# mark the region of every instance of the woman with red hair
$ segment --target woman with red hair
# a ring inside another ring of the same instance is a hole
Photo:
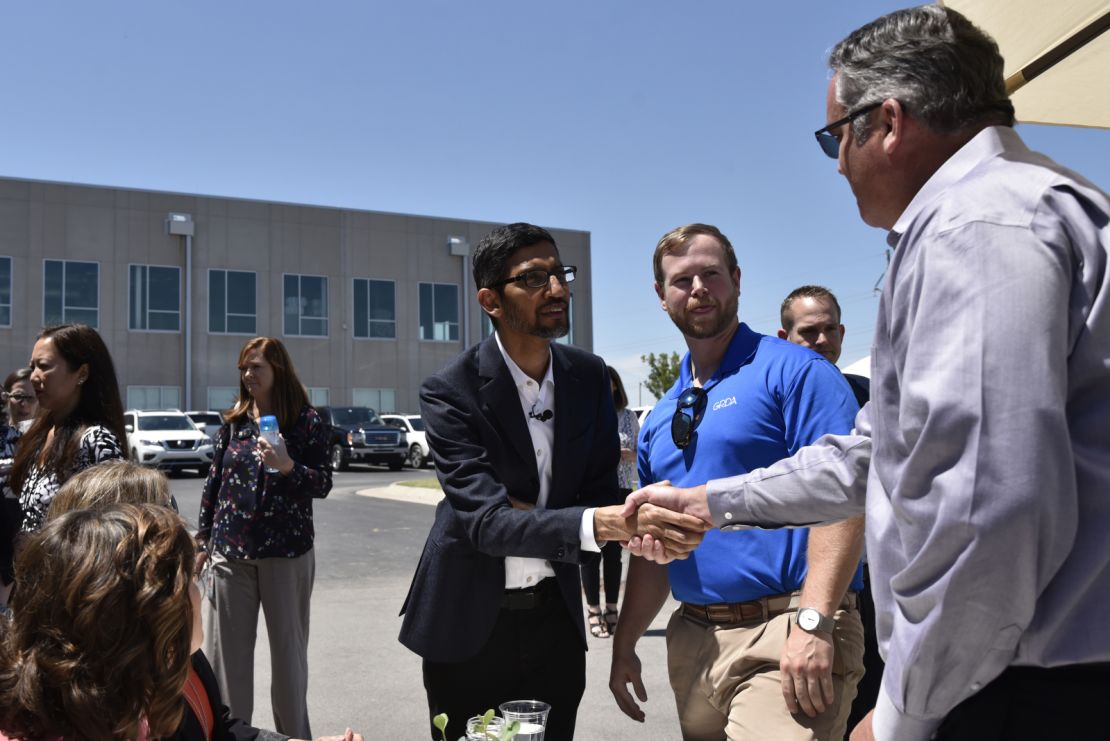
[[[312,499],[325,497],[333,485],[328,460],[328,429],[311,405],[285,348],[277,338],[259,337],[247,341],[239,355],[240,388],[236,405],[225,414],[226,421],[217,435],[214,458],[202,496],[196,539],[201,550],[198,566],[208,560],[205,649],[233,714],[249,722],[253,711],[253,660],[259,606],[264,612],[270,641],[272,675],[271,698],[276,731],[295,737],[311,738],[307,704],[307,648],[309,629],[309,603],[314,580]],[[277,418],[280,433],[275,445],[259,434],[259,419],[271,415]]]

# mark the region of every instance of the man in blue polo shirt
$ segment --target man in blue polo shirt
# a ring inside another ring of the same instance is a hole
[[[646,700],[635,645],[666,601],[668,590],[682,603],[667,625],[668,667],[684,739],[841,739],[862,668],[863,632],[853,592],[861,587],[862,520],[858,518],[815,530],[711,532],[687,560],[664,566],[635,557],[629,570],[624,607],[615,633],[610,688],[623,712],[641,722],[645,715],[627,689],[630,683],[641,701]],[[667,479],[679,486],[764,467],[791,454],[825,434],[849,432],[858,406],[840,372],[817,353],[773,337],[760,335],[738,321],[740,271],[730,241],[714,226],[694,224],[675,229],[660,240],[654,255],[655,288],[664,308],[684,335],[689,351],[682,363],[680,379],[651,412],[641,431],[638,454],[641,485]]]

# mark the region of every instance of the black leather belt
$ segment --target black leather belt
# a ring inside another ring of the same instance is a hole
[[[522,589],[505,590],[500,605],[501,609],[514,610],[529,610],[540,606],[550,599],[558,596],[558,588],[556,579],[549,577],[542,580],[535,586]]]

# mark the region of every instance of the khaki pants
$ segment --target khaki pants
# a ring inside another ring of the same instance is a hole
[[[204,616],[205,633],[204,648],[233,716],[250,723],[253,712],[253,670],[259,605],[264,613],[270,645],[272,677],[271,700],[276,731],[296,738],[311,739],[307,704],[309,615],[310,599],[314,581],[314,550],[295,558],[268,558],[253,560],[227,559],[214,552],[211,556],[211,583],[205,603]]]
[[[683,615],[679,609],[671,618],[667,630],[668,667],[683,736],[688,741],[795,741],[841,741],[856,687],[863,673],[864,632],[857,610],[838,610],[835,614],[833,681],[836,701],[816,718],[788,712],[781,690],[779,662],[790,630],[796,630],[793,610],[765,622],[724,625],[711,624]]]

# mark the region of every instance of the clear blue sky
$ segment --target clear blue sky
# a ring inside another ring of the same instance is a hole
[[[715,223],[734,241],[743,271],[740,317],[759,331],[774,332],[780,299],[799,283],[822,282],[840,296],[848,332],[842,366],[868,353],[877,301],[872,289],[885,265],[883,234],[860,223],[849,188],[813,141],[812,131],[824,125],[825,57],[830,47],[855,27],[906,3],[860,0],[840,3],[707,1],[531,2],[526,0],[366,2],[224,0],[5,3],[0,13],[2,175],[508,222],[519,220],[592,232],[593,265],[595,351],[621,370],[635,404],[643,352],[685,351],[679,335],[654,298],[649,256],[660,234],[691,220]],[[1110,132],[1024,125],[1019,130],[1031,146],[1080,171],[1105,189],[1110,183]]]

